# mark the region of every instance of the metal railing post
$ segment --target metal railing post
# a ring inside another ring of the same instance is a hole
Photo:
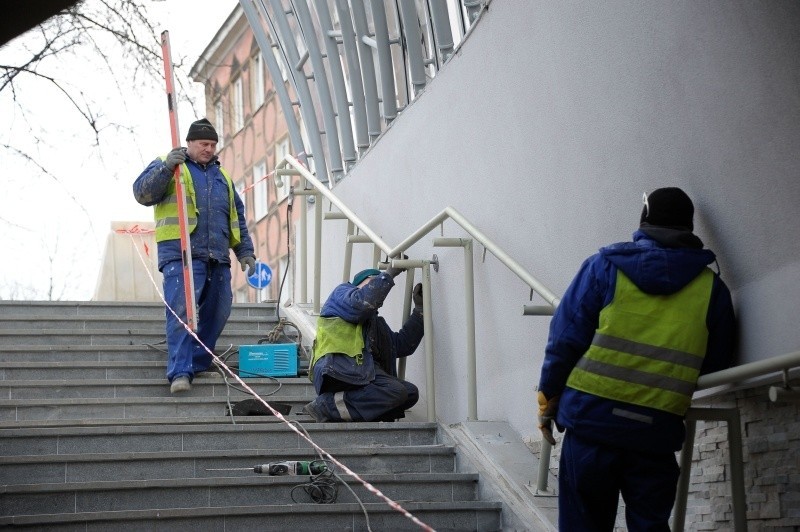
[[[409,317],[411,312],[412,298],[412,294],[415,278],[415,268],[410,268],[406,270],[406,282],[404,294],[404,299],[402,319],[404,324]],[[401,380],[405,380],[407,358],[403,357],[398,362],[398,376]]]
[[[741,532],[747,531],[746,508],[742,448],[741,422],[738,408],[690,408],[686,415],[686,428],[687,434],[681,454],[680,464],[681,470],[674,508],[672,530],[679,531],[684,529],[686,511],[693,450],[695,440],[696,424],[697,420],[712,421],[723,421],[727,424],[729,448],[729,460],[734,530]]]
[[[541,450],[539,462],[539,468],[538,472],[536,493],[542,495],[551,493],[548,489],[548,483],[549,467],[551,460],[552,445],[546,440],[542,438],[541,443]]]
[[[419,260],[395,259],[390,262],[393,267],[404,268],[420,268],[422,276],[423,306],[424,337],[426,356],[426,384],[428,395],[427,409],[428,421],[432,422],[436,422],[435,399],[434,350],[433,323],[432,318],[431,293],[431,281],[430,268],[432,261],[428,260]]]
[[[314,194],[315,200],[315,229],[314,250],[315,254],[314,261],[314,281],[313,304],[313,310],[314,314],[319,315],[321,307],[321,247],[322,239],[321,235],[322,229],[322,210],[323,206],[322,195],[318,193]]]
[[[434,362],[434,353],[433,330],[431,302],[431,286],[430,265],[430,261],[425,261],[422,271],[423,309],[425,347],[426,351],[426,383],[428,395],[427,400],[427,406],[428,422],[436,422],[435,395]]]
[[[456,238],[436,238],[433,242],[434,247],[464,247],[464,285],[466,332],[466,343],[467,359],[466,363],[467,377],[467,421],[474,421],[478,420],[477,411],[477,386],[475,324],[474,285],[473,254],[473,240]]]
[[[684,527],[691,467],[696,429],[696,420],[691,414],[693,409],[689,409],[685,421],[686,431],[686,435],[680,457],[680,473],[673,512],[672,531],[683,531]]]

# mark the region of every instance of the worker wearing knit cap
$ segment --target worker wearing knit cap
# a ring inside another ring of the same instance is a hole
[[[209,121],[204,118],[191,123],[186,137],[187,147],[176,147],[166,155],[153,160],[133,183],[134,198],[142,205],[154,207],[159,270],[163,273],[164,296],[168,305],[179,317],[166,309],[166,335],[168,356],[166,376],[172,393],[188,392],[195,375],[211,368],[212,358],[207,350],[213,350],[230,314],[232,302],[230,249],[234,252],[243,272],[252,274],[255,267],[254,247],[248,232],[243,204],[227,171],[221,166],[216,154],[218,133]],[[185,192],[197,311],[197,333],[200,343],[185,329],[186,307],[175,179],[176,168],[180,173]]]
[[[365,269],[356,274],[351,282],[342,283],[334,289],[323,306],[317,321],[317,331],[309,373],[318,397],[303,408],[303,412],[319,422],[364,421],[393,421],[400,418],[418,401],[419,393],[415,384],[399,379],[397,372],[397,359],[414,353],[423,336],[424,328],[422,312],[422,286],[418,282],[413,291],[414,309],[399,332],[394,332],[378,312],[394,283],[394,279],[403,269],[391,267],[384,272],[374,269]]]
[[[708,267],[716,257],[693,232],[694,205],[682,189],[668,186],[644,195],[639,228],[633,235],[633,241],[613,244],[586,260],[568,288],[553,317],[538,388],[539,424],[544,439],[555,446],[553,424],[564,433],[559,470],[559,530],[614,530],[620,494],[625,502],[628,530],[669,530],[668,522],[675,497],[679,471],[674,452],[681,449],[685,435],[684,418],[700,375],[724,369],[732,364],[736,326],[730,292],[718,274]]]

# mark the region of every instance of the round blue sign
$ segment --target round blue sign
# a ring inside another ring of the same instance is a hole
[[[271,282],[272,276],[272,272],[268,265],[260,261],[256,261],[255,270],[253,274],[247,277],[247,281],[249,285],[257,289],[265,288]]]

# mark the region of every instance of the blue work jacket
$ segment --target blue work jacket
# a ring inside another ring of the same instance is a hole
[[[600,311],[612,302],[615,291],[618,268],[644,293],[656,295],[665,295],[677,292],[715,261],[714,252],[702,248],[702,242],[691,233],[663,228],[645,229],[634,232],[633,241],[620,243],[600,249],[599,253],[587,259],[568,288],[552,319],[539,386],[539,390],[548,398],[561,396],[556,422],[580,437],[620,447],[643,451],[665,452],[679,450],[686,435],[682,416],[663,411],[607,399],[567,387],[566,382],[577,362],[589,348],[597,328]],[[700,375],[727,368],[732,364],[736,332],[736,324],[730,292],[719,276],[715,273],[706,320],[709,336]],[[692,243],[691,247],[681,246],[685,242]]]
[[[202,165],[187,158],[185,163],[191,174],[196,194],[197,206],[199,211],[197,225],[190,238],[192,258],[205,261],[214,260],[226,264],[230,263],[229,241],[230,233],[230,200],[229,191],[225,178],[221,172],[219,160],[215,156],[208,164]],[[161,159],[154,159],[133,183],[134,198],[142,205],[152,206],[163,200],[167,191],[167,186],[174,175],[165,165]],[[244,214],[244,206],[238,194],[234,189],[234,201],[238,216],[241,242],[233,250],[237,258],[255,256],[253,244],[248,232]],[[158,266],[160,271],[169,262],[181,259],[181,247],[179,239],[158,242]]]
[[[394,332],[378,312],[394,283],[393,278],[384,272],[372,278],[369,283],[360,288],[348,282],[340,284],[334,289],[321,309],[320,317],[338,317],[351,323],[361,323],[364,343],[363,358],[360,364],[351,356],[330,354],[319,359],[313,368],[315,389],[319,395],[324,376],[328,376],[349,384],[358,385],[366,385],[374,379],[376,364],[390,375],[397,377],[396,362],[398,358],[413,354],[419,345],[424,333],[424,326],[422,314],[414,310],[399,332]]]

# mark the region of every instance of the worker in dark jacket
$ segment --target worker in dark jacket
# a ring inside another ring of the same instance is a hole
[[[186,139],[187,147],[174,149],[167,155],[151,162],[132,185],[135,198],[141,205],[154,206],[159,269],[163,274],[164,297],[168,306],[166,310],[166,334],[168,353],[167,376],[173,393],[188,391],[195,375],[209,369],[213,359],[206,349],[213,350],[230,314],[232,302],[230,248],[234,251],[243,271],[252,274],[255,267],[254,248],[247,229],[243,204],[228,174],[221,166],[215,152],[219,136],[207,118],[191,123]],[[179,165],[185,190],[197,313],[197,333],[202,346],[189,333],[183,324],[187,319],[177,201],[174,171]],[[171,312],[170,308],[179,316],[180,320]]]
[[[668,521],[675,497],[679,471],[675,456],[685,438],[684,418],[700,375],[729,367],[733,359],[736,326],[730,292],[718,274],[707,268],[716,258],[692,232],[694,207],[690,199],[680,188],[661,188],[645,196],[640,226],[632,241],[610,245],[586,260],[562,299],[552,320],[539,386],[539,422],[544,438],[554,445],[552,422],[565,432],[561,451],[559,474],[559,529],[573,531],[610,531],[614,528],[620,493],[625,503],[628,530],[669,530]]]
[[[413,292],[414,310],[399,332],[394,332],[378,312],[394,283],[394,279],[403,269],[389,268],[384,272],[374,269],[363,270],[354,277],[353,281],[340,284],[333,290],[320,312],[309,377],[313,381],[318,397],[304,407],[304,411],[318,422],[337,421],[392,421],[404,417],[404,412],[418,402],[419,395],[416,385],[397,378],[396,362],[398,358],[410,355],[416,350],[423,336],[424,330],[422,311],[422,285],[417,283]]]

